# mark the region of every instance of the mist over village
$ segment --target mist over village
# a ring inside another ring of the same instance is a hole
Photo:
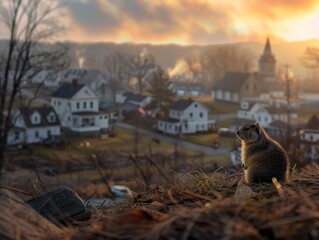
[[[0,216],[0,239],[184,239],[319,239],[319,166],[319,2],[315,0],[226,0],[222,1],[200,0],[0,0],[0,208],[3,212]]]

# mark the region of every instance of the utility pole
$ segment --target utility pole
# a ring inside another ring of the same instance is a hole
[[[291,97],[290,80],[291,80],[289,74],[289,68],[290,66],[286,64],[284,67],[285,67],[285,75],[286,87],[286,91],[287,109],[287,117],[286,134],[286,145],[287,151],[289,150],[290,134],[290,128],[291,120],[290,122],[291,110]]]

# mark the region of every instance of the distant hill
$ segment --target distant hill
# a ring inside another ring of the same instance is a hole
[[[137,53],[145,49],[154,55],[158,63],[165,68],[173,67],[178,59],[185,58],[192,58],[197,56],[208,48],[217,45],[197,46],[199,45],[183,46],[174,44],[164,45],[138,44],[130,43],[117,44],[117,43],[106,42],[104,43],[70,43],[71,54],[73,57],[73,65],[78,66],[77,59],[78,57],[87,59],[87,63],[97,66],[91,66],[96,67],[102,66],[104,57],[116,51],[126,53]],[[288,63],[297,76],[305,76],[307,71],[300,63],[300,59],[307,47],[319,47],[319,39],[314,39],[312,40],[282,43],[271,43],[272,50],[277,60],[277,67]],[[246,49],[252,53],[256,60],[256,67],[258,62],[259,57],[263,50],[265,43],[257,42],[243,42],[239,43],[233,43],[243,49]]]
[[[85,60],[86,64],[86,67],[93,68],[98,68],[102,67],[103,61],[106,56],[116,51],[126,53],[137,53],[145,49],[154,55],[158,63],[165,68],[173,67],[178,59],[185,58],[192,58],[198,56],[200,53],[205,51],[208,47],[219,46],[215,44],[203,46],[196,45],[184,46],[174,44],[162,45],[127,43],[115,43],[111,42],[93,43],[85,43],[69,42],[70,48],[70,53],[72,60],[72,67],[79,67],[79,59]],[[300,59],[307,47],[319,47],[319,39],[311,39],[313,40],[279,43],[271,43],[272,50],[277,60],[277,67],[288,63],[297,76],[304,76],[307,74],[307,70],[300,65]],[[242,42],[238,43],[233,43],[243,49],[246,49],[252,53],[255,59],[255,65],[257,66],[259,57],[263,50],[264,42]],[[5,41],[0,39],[0,48],[4,46]]]

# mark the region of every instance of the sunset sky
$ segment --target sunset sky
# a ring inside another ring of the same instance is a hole
[[[270,36],[273,42],[302,40],[315,38],[319,38],[319,0],[59,0],[65,7],[63,21],[69,30],[65,36],[65,40],[92,42],[108,41],[121,42],[132,42],[162,44],[169,43],[186,44],[198,44],[203,45],[217,43],[245,41],[264,41],[265,37]],[[4,38],[3,34],[0,29],[0,37]]]

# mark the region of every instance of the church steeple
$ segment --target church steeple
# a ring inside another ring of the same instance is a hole
[[[268,78],[275,78],[276,66],[276,60],[273,54],[272,54],[270,42],[269,38],[267,38],[263,53],[260,57],[259,62],[259,70],[258,72],[260,76]]]
[[[269,38],[267,38],[266,43],[263,54],[265,56],[272,56],[271,48]]]

